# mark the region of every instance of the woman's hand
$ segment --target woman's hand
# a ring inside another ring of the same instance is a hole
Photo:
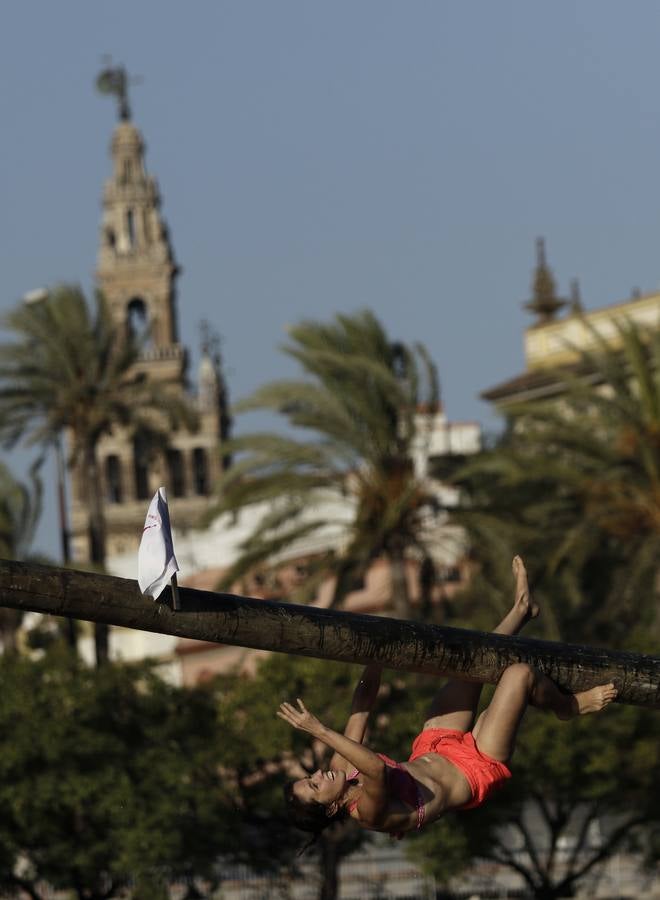
[[[285,702],[280,705],[277,715],[296,729],[318,736],[323,732],[324,727],[318,719],[305,708],[302,700],[297,698],[298,709],[289,703]]]

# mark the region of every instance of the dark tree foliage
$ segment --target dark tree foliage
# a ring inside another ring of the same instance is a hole
[[[41,881],[74,893],[82,900],[101,900],[116,896],[134,881],[143,888],[178,878],[198,877],[211,886],[217,880],[215,863],[220,854],[242,844],[243,835],[240,817],[236,818],[234,797],[219,772],[221,753],[215,697],[212,691],[177,689],[166,684],[145,667],[109,666],[90,671],[68,653],[54,649],[39,662],[17,657],[0,659],[0,736],[0,887],[10,893],[24,890],[37,899]]]

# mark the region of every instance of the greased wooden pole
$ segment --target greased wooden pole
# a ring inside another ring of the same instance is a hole
[[[169,587],[157,603],[141,594],[136,581],[66,569],[0,560],[0,606],[50,614],[219,643],[361,664],[378,659],[387,668],[495,683],[508,664],[525,661],[539,668],[564,689],[573,692],[611,681],[618,687],[618,702],[660,709],[660,657],[502,635],[270,601],[179,587],[181,610],[172,610]]]

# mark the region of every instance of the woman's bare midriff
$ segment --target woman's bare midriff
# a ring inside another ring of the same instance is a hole
[[[416,781],[425,806],[424,824],[429,824],[447,812],[463,805],[471,800],[472,795],[470,787],[465,777],[460,770],[445,758],[435,753],[430,753],[399,765],[411,774]],[[390,798],[387,815],[376,830],[394,833],[415,830],[418,823],[418,812],[395,798]],[[359,806],[350,813],[366,828],[373,827],[359,816]]]
[[[426,822],[432,821],[447,811],[459,808],[472,799],[472,791],[464,774],[452,763],[444,757],[436,753],[429,753],[401,765],[414,777],[420,786],[426,805]]]

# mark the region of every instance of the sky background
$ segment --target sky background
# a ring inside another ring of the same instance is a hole
[[[102,184],[110,173],[109,142],[116,118],[115,103],[93,89],[105,53],[142,80],[130,90],[133,118],[147,141],[147,168],[160,181],[164,214],[183,273],[179,281],[179,329],[196,368],[199,320],[207,318],[221,335],[231,397],[240,398],[268,379],[294,374],[295,368],[279,351],[288,324],[371,307],[395,339],[424,341],[438,365],[446,413],[453,420],[477,420],[491,433],[499,420],[478,393],[524,370],[523,333],[531,320],[520,304],[529,296],[536,236],[546,236],[548,259],[563,295],[577,276],[587,309],[622,300],[636,287],[647,293],[660,289],[660,4],[655,0],[565,0],[561,4],[528,0],[400,0],[231,0],[96,2],[92,0],[4,0],[0,14],[0,118],[3,136],[0,158],[0,314],[32,289],[68,280],[91,290],[98,246]],[[52,480],[36,546],[56,557],[58,549]],[[17,475],[24,471],[25,453],[6,456]]]

